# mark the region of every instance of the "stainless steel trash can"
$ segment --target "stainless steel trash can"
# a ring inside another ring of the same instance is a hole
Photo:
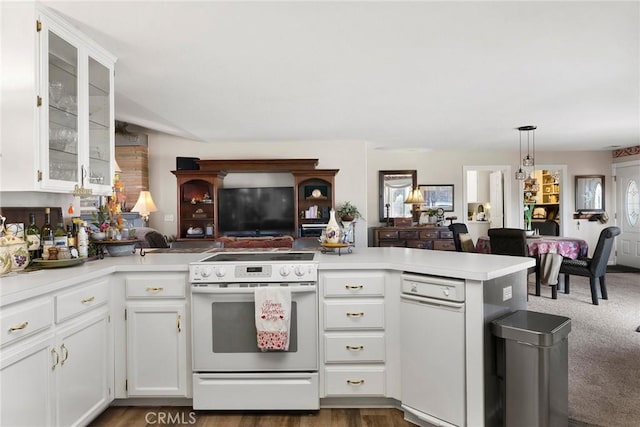
[[[519,310],[494,320],[491,326],[493,334],[498,337],[496,349],[497,365],[497,374],[501,381],[504,424],[507,427],[551,427],[568,425],[568,335],[571,329],[571,319],[566,317],[523,310]]]

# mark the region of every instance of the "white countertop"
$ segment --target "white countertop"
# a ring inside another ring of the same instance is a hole
[[[355,247],[352,253],[337,253],[318,254],[319,270],[344,269],[387,269],[481,281],[488,280],[526,269],[535,265],[535,259],[528,258],[442,251],[400,248],[389,248]],[[6,305],[116,272],[188,271],[188,264],[199,260],[206,256],[204,248],[202,253],[168,253],[156,254],[149,252],[143,257],[137,254],[123,257],[106,257],[102,260],[90,261],[74,267],[42,270],[24,273],[12,273],[0,279],[0,305]]]

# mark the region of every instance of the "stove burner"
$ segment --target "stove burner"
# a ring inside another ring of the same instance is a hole
[[[314,257],[314,253],[310,252],[279,252],[274,253],[268,252],[259,252],[253,253],[219,253],[200,261],[201,262],[241,262],[246,261],[250,262],[265,261],[312,261]]]

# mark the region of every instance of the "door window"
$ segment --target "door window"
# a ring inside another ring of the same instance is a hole
[[[638,186],[635,180],[631,179],[627,185],[626,194],[626,203],[625,201],[627,219],[630,225],[635,227],[638,223],[640,216],[640,196],[638,190]]]

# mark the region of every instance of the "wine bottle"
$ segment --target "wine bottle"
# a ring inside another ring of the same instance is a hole
[[[76,247],[76,241],[75,224],[72,225],[74,226],[73,230],[71,225],[67,225],[67,231],[66,229],[67,239],[67,244],[70,249]]]
[[[41,253],[44,260],[48,259],[48,249],[54,246],[54,231],[51,225],[51,217],[50,208],[45,208],[45,222],[41,230],[40,236],[41,246]]]
[[[67,239],[67,233],[64,226],[64,223],[60,222],[59,222],[55,230],[54,235],[54,241],[56,246],[62,246],[66,247],[68,246]]]
[[[27,244],[29,252],[30,258],[32,260],[40,257],[40,251],[41,247],[40,234],[41,232],[39,228],[36,224],[36,217],[35,213],[29,213],[29,224],[25,232]]]

